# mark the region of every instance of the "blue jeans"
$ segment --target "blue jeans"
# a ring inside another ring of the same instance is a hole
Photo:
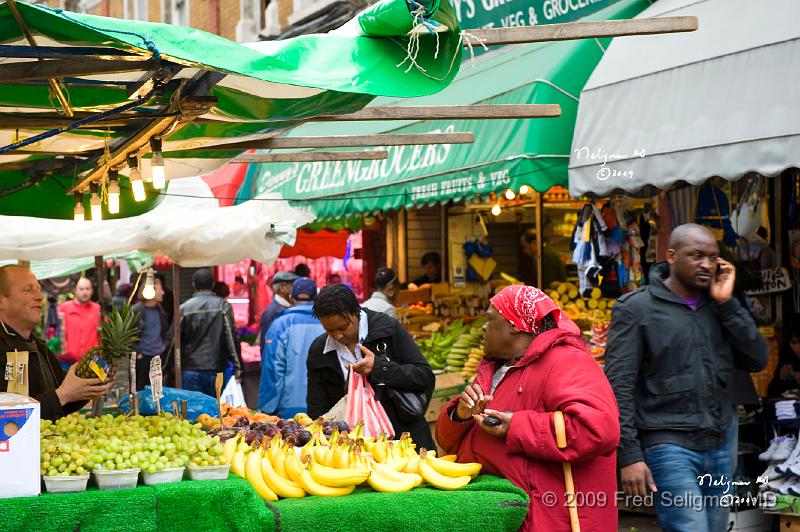
[[[726,442],[718,448],[705,451],[695,451],[673,444],[660,444],[644,449],[644,457],[659,491],[652,496],[659,523],[665,532],[722,532],[728,529],[730,499],[735,493],[735,487],[731,483],[733,479],[730,442],[739,423],[731,423],[726,432]]]
[[[198,391],[215,398],[216,396],[215,384],[217,372],[212,370],[184,370],[181,372],[182,380],[182,388],[187,390]]]

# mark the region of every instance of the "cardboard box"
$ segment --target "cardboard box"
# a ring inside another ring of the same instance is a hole
[[[780,530],[785,530],[800,531],[800,517],[791,515],[780,515]]]
[[[764,514],[760,509],[756,508],[738,511],[731,511],[729,515],[729,526],[728,530],[731,532],[767,532],[771,530],[772,516],[768,514]],[[800,527],[796,526],[797,530],[800,530]]]
[[[13,393],[0,393],[0,498],[36,496],[40,494],[40,404],[30,397]]]
[[[426,421],[430,423],[436,421],[442,408],[454,397],[458,396],[464,390],[465,382],[460,373],[443,373],[436,376],[436,383],[432,398],[425,416]]]

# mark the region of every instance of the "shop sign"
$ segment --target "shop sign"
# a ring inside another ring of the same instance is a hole
[[[761,289],[745,291],[747,295],[758,295],[781,292],[785,291],[791,288],[792,284],[787,268],[780,267],[761,271],[762,281]]]
[[[453,6],[462,28],[466,29],[529,26],[544,24],[562,23],[576,20],[589,15],[618,1],[619,0],[453,0]]]

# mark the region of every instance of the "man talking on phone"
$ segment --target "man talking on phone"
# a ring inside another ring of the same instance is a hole
[[[620,413],[621,436],[618,457],[623,491],[630,496],[652,495],[660,525],[666,531],[714,532],[728,529],[728,508],[722,495],[733,493],[730,489],[734,467],[727,443],[734,436],[736,410],[732,399],[733,377],[736,368],[756,373],[766,366],[769,348],[751,316],[733,296],[735,269],[732,264],[720,258],[718,245],[711,231],[701,225],[685,224],[675,228],[671,235],[665,261],[651,268],[649,285],[621,297],[615,306],[607,341],[605,370],[616,396]]]

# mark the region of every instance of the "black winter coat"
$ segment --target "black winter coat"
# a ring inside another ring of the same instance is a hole
[[[224,371],[227,359],[233,361],[235,376],[242,373],[241,348],[236,329],[232,308],[228,302],[209,291],[199,291],[180,306],[181,356],[182,370]]]
[[[398,321],[384,314],[364,309],[368,320],[368,335],[362,344],[376,354],[373,370],[368,379],[374,390],[377,398],[383,406],[395,430],[397,439],[404,432],[410,433],[418,448],[435,449],[434,441],[424,415],[408,423],[400,422],[393,402],[385,392],[386,387],[416,391],[432,391],[435,386],[435,378],[428,363],[421,353],[416,343]],[[314,341],[309,349],[307,363],[308,377],[307,408],[310,416],[315,419],[330,410],[347,392],[346,383],[336,351],[323,352],[327,339],[327,334],[323,334]]]
[[[663,283],[669,272],[666,262],[651,267],[649,285],[621,297],[615,306],[607,340],[605,371],[615,393],[620,413],[621,435],[617,466],[623,467],[643,460],[642,448],[667,442],[696,450],[714,449],[724,444],[724,431],[732,421],[734,376],[736,367],[754,373],[766,366],[769,348],[748,311],[734,298],[720,305],[703,294],[695,312]]]

